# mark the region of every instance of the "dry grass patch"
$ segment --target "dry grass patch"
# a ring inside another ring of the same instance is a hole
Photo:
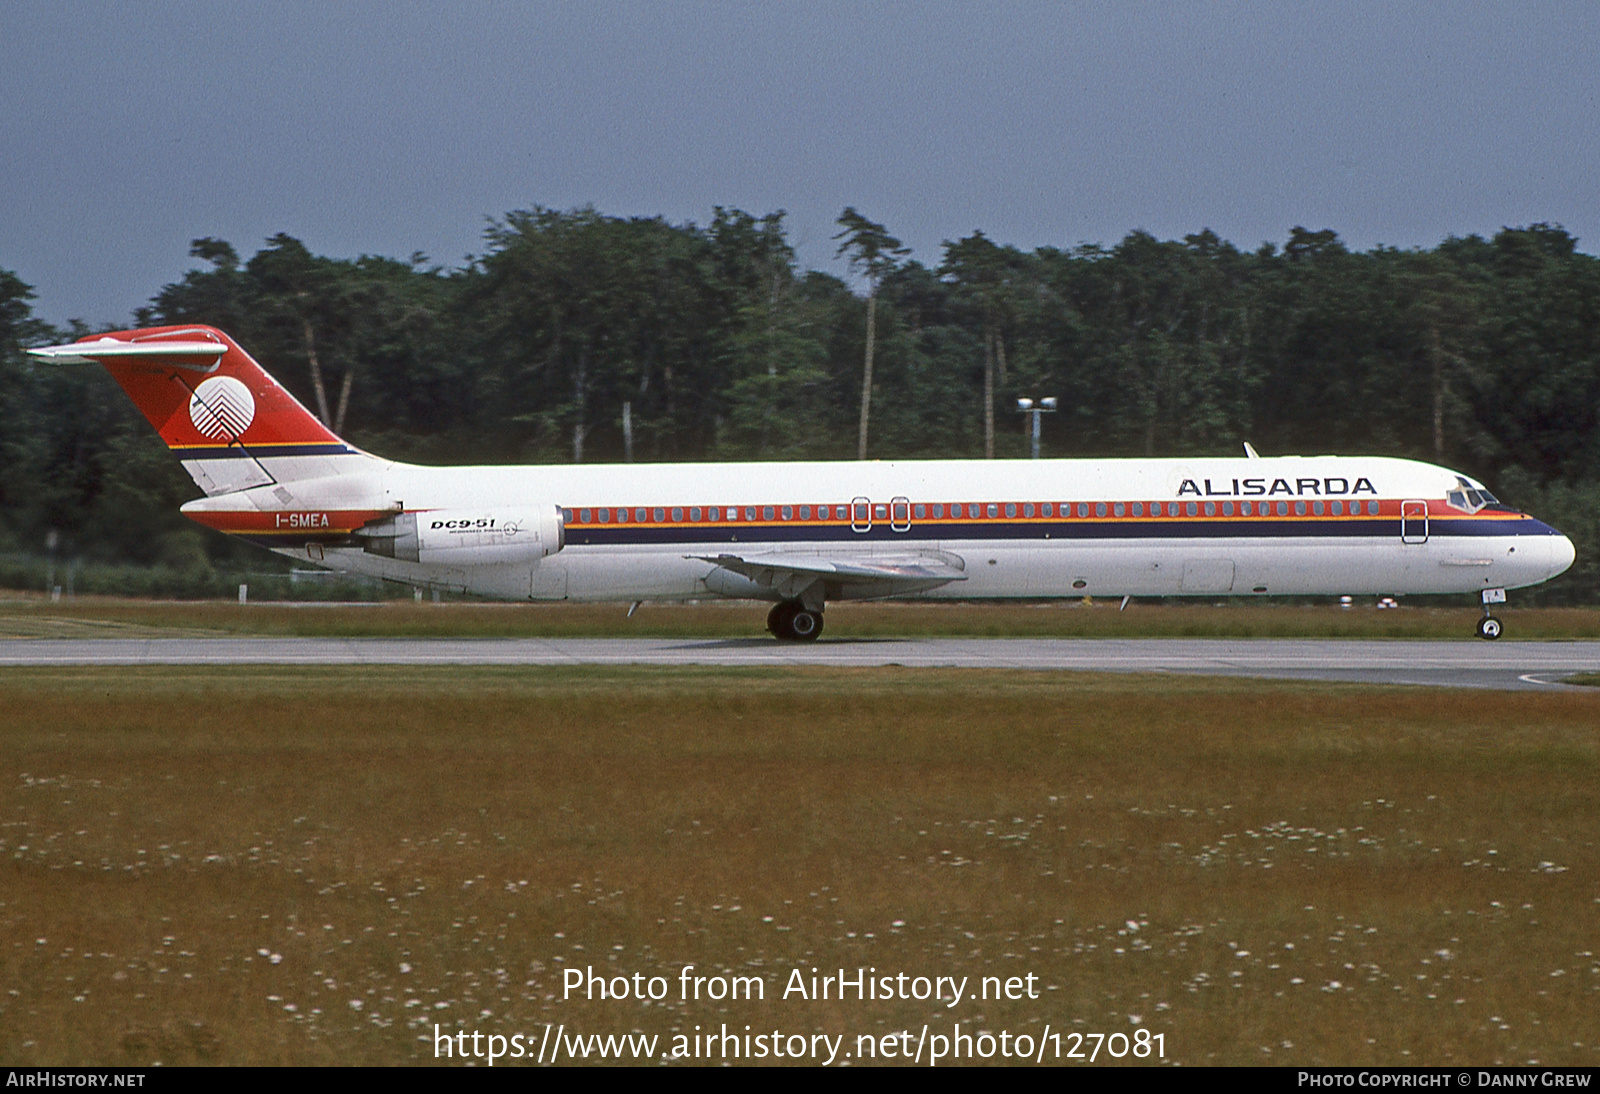
[[[696,1025],[849,1034],[940,1028],[1162,1032],[1169,1059],[1189,1063],[1595,1063],[1597,1056],[1600,696],[1375,689],[1252,681],[906,670],[387,669],[104,669],[0,671],[0,925],[0,1058],[8,1063],[399,1062],[431,1058],[432,1027],[540,1035],[547,1021],[585,1032],[689,1033]],[[969,977],[1037,974],[1041,999],[995,1003],[781,1001],[791,969]],[[562,1001],[562,968],[671,978],[668,1004]],[[766,978],[765,1003],[674,1002],[682,965]]]
[[[42,597],[16,594],[0,602],[0,637],[152,637],[166,633],[325,637],[719,637],[764,635],[767,605],[742,602],[644,605],[629,619],[625,605],[483,603],[479,602],[415,603],[403,600],[355,604],[296,604],[119,600],[93,597],[53,603]],[[1382,611],[1368,604],[1348,610],[1332,605],[1278,605],[1236,602],[1139,601],[1120,612],[1116,602],[972,603],[835,603],[827,609],[827,637],[1214,637],[1237,638],[1310,637],[1474,640],[1477,608],[1411,605]],[[1600,638],[1600,609],[1514,607],[1502,613],[1510,640]]]

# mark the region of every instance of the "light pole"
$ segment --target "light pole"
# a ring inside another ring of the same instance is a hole
[[[1031,416],[1031,458],[1035,460],[1040,459],[1041,416],[1044,413],[1051,413],[1057,411],[1057,398],[1047,397],[1036,400],[1024,397],[1017,400],[1018,411]]]

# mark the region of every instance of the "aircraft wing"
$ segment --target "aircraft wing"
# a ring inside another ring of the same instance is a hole
[[[713,564],[778,593],[783,599],[805,599],[808,591],[827,589],[829,598],[845,595],[857,597],[894,596],[929,590],[952,582],[966,580],[963,561],[957,556],[941,552],[923,555],[885,556],[831,556],[769,553],[744,555],[687,556]]]

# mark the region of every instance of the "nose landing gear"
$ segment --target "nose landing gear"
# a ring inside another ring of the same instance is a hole
[[[1506,591],[1502,588],[1486,589],[1482,591],[1481,598],[1484,613],[1478,622],[1476,628],[1477,637],[1487,640],[1495,640],[1501,636],[1503,629],[1502,622],[1491,614],[1491,604],[1504,604],[1506,600]]]
[[[796,601],[784,601],[774,606],[769,613],[767,620],[767,628],[780,641],[810,642],[817,639],[823,628],[823,616],[821,611],[813,611]]]

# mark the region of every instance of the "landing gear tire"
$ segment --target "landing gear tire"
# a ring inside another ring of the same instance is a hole
[[[1501,636],[1503,628],[1501,621],[1494,617],[1486,615],[1479,620],[1476,629],[1478,637],[1487,640],[1495,640]]]
[[[794,613],[801,606],[792,602],[781,602],[773,606],[769,612],[766,625],[770,633],[780,640],[786,640],[789,636],[790,621]]]
[[[797,602],[783,602],[774,606],[768,614],[767,624],[769,630],[779,641],[814,642],[823,630],[823,613],[809,610]]]
[[[823,614],[802,608],[790,616],[788,637],[792,640],[804,642],[816,641],[823,629]]]

